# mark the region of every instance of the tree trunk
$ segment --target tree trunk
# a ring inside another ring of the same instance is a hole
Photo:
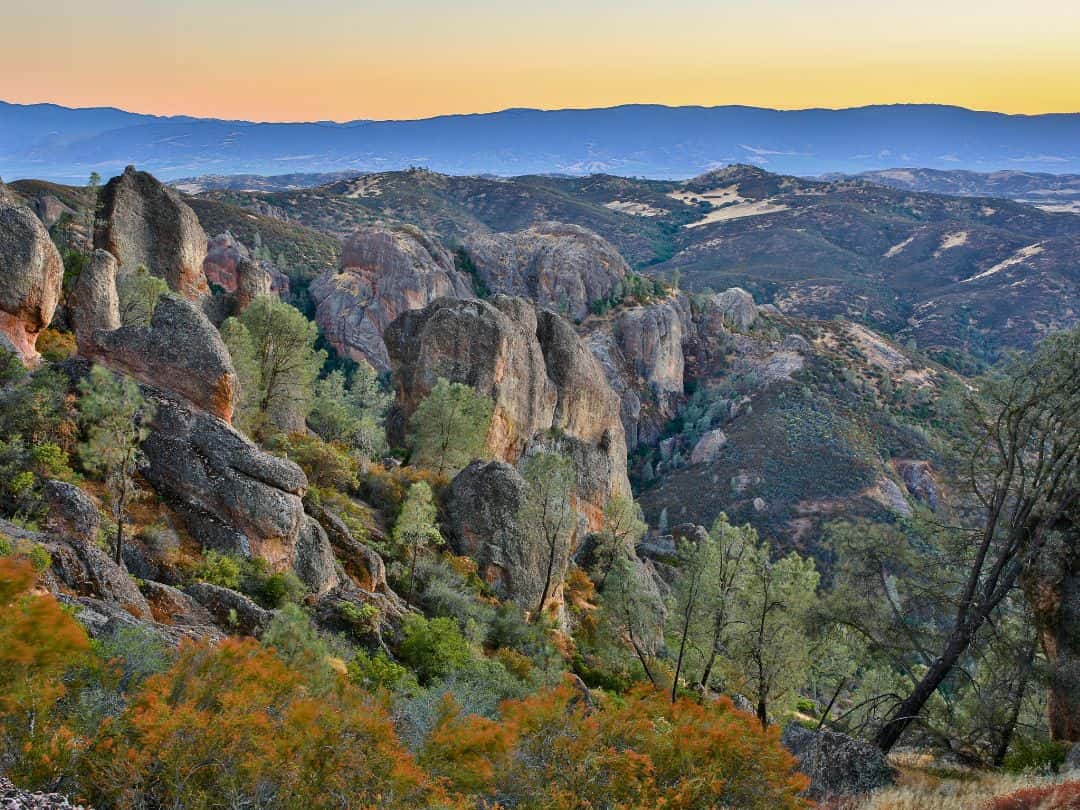
[[[764,696],[760,696],[757,705],[756,714],[763,729],[768,728],[768,723],[767,704]]]
[[[891,719],[879,730],[874,742],[884,753],[888,753],[900,738],[912,721],[916,719],[926,703],[947,677],[970,642],[972,634],[961,628],[955,631],[942,656],[935,660],[926,673],[909,695],[899,705],[892,713]]]
[[[1022,661],[1022,668],[1017,680],[1016,687],[1009,692],[1009,715],[993,754],[992,759],[992,765],[997,768],[1003,765],[1018,723],[1022,700],[1026,691],[1038,642],[1036,638],[1031,644]]]

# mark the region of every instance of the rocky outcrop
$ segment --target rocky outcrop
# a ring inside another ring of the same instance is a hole
[[[327,273],[311,284],[310,293],[316,306],[315,319],[328,342],[341,354],[357,361],[366,361],[379,371],[388,370],[390,362],[383,336],[385,328],[403,312],[421,308],[440,297],[471,297],[472,291],[468,279],[456,269],[451,254],[430,236],[412,226],[373,227],[359,229],[344,242],[340,271]]]
[[[398,403],[406,419],[441,378],[469,385],[494,402],[493,422],[486,441],[490,455],[513,465],[532,447],[557,445],[574,460],[577,482],[576,505],[591,527],[597,526],[606,500],[613,494],[629,494],[625,444],[618,397],[608,384],[599,363],[567,322],[549,310],[536,310],[529,302],[499,295],[489,301],[440,299],[421,310],[405,313],[387,329],[386,340],[393,366]]]
[[[76,211],[58,199],[55,195],[46,194],[37,198],[34,202],[34,211],[46,228],[50,229],[59,222],[62,217],[66,215],[70,217],[76,216]]]
[[[17,788],[7,779],[0,774],[0,810],[84,810],[83,805],[74,804],[61,794],[25,791]]]
[[[710,304],[719,314],[725,324],[740,331],[746,331],[754,324],[758,315],[758,309],[751,294],[745,290],[737,287],[713,295],[710,299]]]
[[[187,594],[177,588],[155,581],[145,580],[140,583],[140,589],[150,606],[154,620],[162,624],[201,627],[213,625],[214,621],[209,611]]]
[[[115,563],[112,558],[96,545],[57,537],[45,537],[41,542],[52,558],[51,573],[62,587],[75,595],[95,597],[115,605],[137,619],[150,619],[152,614],[149,605],[126,571]]]
[[[720,452],[727,443],[727,437],[723,430],[715,429],[707,432],[697,441],[691,453],[690,464],[706,464],[714,462],[719,458]]]
[[[542,306],[551,307],[567,317],[580,320],[587,316],[593,302],[610,299],[618,284],[631,270],[613,245],[583,227],[546,221],[514,234],[472,234],[463,245],[474,266],[478,277],[490,291],[529,298]]]
[[[70,609],[75,617],[84,627],[91,639],[100,640],[115,638],[117,634],[126,630],[136,630],[151,634],[166,645],[175,647],[185,640],[192,640],[202,643],[214,643],[224,637],[223,633],[213,625],[202,625],[170,624],[135,617],[114,603],[100,599],[84,596],[72,597],[59,592],[56,596],[58,602]]]
[[[43,487],[43,499],[48,507],[45,526],[47,531],[57,536],[73,539],[85,544],[96,544],[101,522],[101,516],[97,505],[82,489],[70,483],[54,480],[47,480]]]
[[[114,256],[106,251],[98,249],[93,254],[85,269],[80,273],[72,291],[70,319],[79,345],[89,348],[93,346],[93,335],[97,330],[111,331],[121,327],[121,319],[117,286],[118,265]]]
[[[208,294],[208,285],[202,268],[207,251],[207,238],[193,210],[184,202],[176,191],[162,184],[151,175],[129,166],[123,174],[110,180],[103,188],[100,195],[100,224],[95,233],[95,247],[107,250],[117,258],[121,273],[131,272],[143,265],[153,274],[165,279],[172,290],[189,300],[198,300]]]
[[[203,263],[203,269],[209,283],[219,286],[227,293],[235,296],[236,308],[243,311],[254,298],[264,294],[273,294],[282,297],[288,295],[290,287],[288,277],[269,262],[254,257],[248,249],[233,236],[229,231],[210,239],[206,257]]]
[[[38,334],[51,322],[60,297],[63,274],[63,261],[41,222],[28,208],[0,203],[0,345],[17,354],[24,364],[33,365],[40,359],[35,347]]]
[[[930,463],[925,461],[900,460],[895,462],[895,467],[902,479],[907,490],[915,499],[924,504],[932,511],[937,511],[939,503],[939,491],[933,469]]]
[[[127,326],[109,331],[91,330],[79,319],[75,320],[76,336],[82,336],[79,346],[80,354],[116,370],[122,371],[151,386],[178,395],[198,407],[227,421],[231,419],[239,391],[239,382],[228,351],[216,329],[196,306],[175,296],[166,295],[159,302],[148,326]]]
[[[1044,550],[1021,577],[1026,601],[1030,605],[1043,650],[1049,666],[1049,682],[1047,712],[1051,739],[1080,743],[1080,523],[1067,523],[1053,534]]]
[[[230,589],[199,581],[187,587],[186,592],[190,596],[209,613],[216,625],[227,632],[256,637],[261,636],[269,626],[273,618],[273,612],[262,608],[246,596]]]
[[[293,550],[292,566],[302,582],[317,596],[321,596],[339,584],[340,580],[335,559],[327,534],[319,523],[312,517],[305,515]]]
[[[546,558],[539,547],[531,541],[519,517],[526,498],[525,482],[514,467],[502,461],[474,461],[453,479],[447,498],[447,508],[449,535],[456,554],[467,556],[476,561],[480,575],[500,598],[514,600],[527,609],[534,609],[538,603],[544,584]],[[560,575],[552,578],[561,583],[564,577]]]
[[[282,571],[293,565],[296,547],[307,524],[302,499],[307,489],[307,478],[295,463],[265,453],[221,419],[148,388],[156,406],[150,434],[143,447],[148,463],[143,473],[151,485],[172,506],[197,541],[204,547],[265,559],[274,570]]]
[[[812,780],[806,795],[815,800],[823,800],[861,795],[893,783],[896,775],[880,750],[869,743],[826,729],[814,731],[792,722],[785,727],[781,740],[798,761],[798,769]]]
[[[623,310],[615,318],[612,329],[614,337],[634,376],[644,385],[660,396],[683,394],[685,362],[683,351],[684,331],[683,323],[684,313],[679,310],[678,299],[654,305],[635,307]]]

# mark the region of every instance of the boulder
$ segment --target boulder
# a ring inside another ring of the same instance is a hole
[[[172,625],[145,619],[138,619],[113,603],[85,596],[73,597],[61,593],[56,595],[57,601],[69,608],[92,639],[101,640],[113,638],[121,631],[135,629],[151,634],[167,646],[175,647],[185,640],[191,640],[202,643],[215,643],[225,637],[214,625]]]
[[[619,313],[614,322],[613,333],[620,348],[634,374],[655,393],[660,395],[683,394],[685,362],[682,345],[684,337],[683,320],[680,312],[672,302],[665,302],[660,304],[625,309]]]
[[[376,592],[356,587],[350,583],[344,583],[319,599],[315,607],[315,620],[320,628],[331,633],[350,636],[371,649],[386,648],[387,642],[395,646],[401,642],[403,621],[409,610],[405,602],[392,591]],[[358,624],[356,618],[365,607],[374,607],[378,611],[376,620],[370,624]]]
[[[111,556],[100,549],[97,545],[55,537],[45,537],[41,543],[51,556],[51,573],[61,585],[76,595],[95,597],[112,604],[138,619],[150,619],[152,615],[150,606],[124,568],[115,564]]]
[[[206,609],[216,625],[230,634],[237,634],[258,637],[264,633],[273,619],[273,612],[262,608],[246,596],[233,590],[204,582],[198,582],[188,586],[185,592]]]
[[[335,556],[347,574],[359,588],[370,592],[389,593],[390,589],[387,581],[385,564],[381,556],[374,550],[365,544],[357,540],[341,518],[331,510],[312,504],[308,508],[326,532]]]
[[[545,222],[513,234],[473,234],[466,239],[464,246],[475,268],[477,277],[493,292],[528,298],[543,306],[551,307],[567,317],[582,321],[589,313],[591,303],[611,298],[616,287],[630,271],[626,261],[610,243],[583,227],[553,222]]]
[[[83,805],[74,804],[61,794],[55,793],[34,792],[18,789],[6,778],[0,775],[0,809],[5,810],[84,810]]]
[[[76,281],[72,293],[70,318],[77,342],[81,346],[89,348],[93,346],[93,335],[97,330],[110,331],[120,328],[121,320],[117,283],[118,265],[114,256],[106,251],[98,249],[94,251],[89,262]]]
[[[121,273],[131,272],[142,265],[155,275],[165,279],[172,290],[189,300],[199,300],[209,293],[202,265],[207,253],[207,238],[196,215],[175,190],[162,184],[151,175],[128,166],[123,174],[110,180],[103,188],[100,195],[100,223],[95,232],[95,247],[106,250],[117,258]]]
[[[479,574],[500,598],[513,600],[526,609],[535,609],[543,590],[546,558],[544,551],[532,539],[519,518],[526,496],[526,484],[514,467],[502,461],[474,461],[453,479],[447,497],[447,511],[450,542],[456,554],[467,556],[476,561]],[[561,570],[553,573],[553,581],[561,583],[565,574],[565,562]]]
[[[305,515],[294,548],[292,566],[302,582],[317,596],[321,596],[339,584],[340,580],[334,556],[327,534],[319,523],[312,517]]]
[[[696,443],[691,453],[690,464],[706,464],[715,462],[719,457],[721,450],[727,445],[727,437],[723,430],[716,429],[706,432]]]
[[[79,344],[80,354],[133,377],[160,390],[176,394],[196,406],[226,421],[230,421],[239,392],[239,382],[228,351],[217,330],[197,306],[173,295],[165,295],[159,302],[148,326],[124,326],[110,331],[96,330],[87,336],[87,329],[77,324],[76,335],[84,338]]]
[[[43,497],[49,509],[45,525],[47,531],[60,537],[76,540],[84,544],[96,544],[101,522],[101,517],[97,504],[80,488],[72,484],[56,480],[47,480],[43,487]]]
[[[813,731],[791,721],[784,729],[781,741],[797,759],[799,771],[810,777],[811,783],[806,795],[815,800],[823,800],[860,795],[893,784],[896,774],[879,749],[869,743],[826,729]]]
[[[71,217],[76,216],[76,211],[58,199],[55,195],[46,194],[37,198],[34,202],[34,211],[45,227],[50,230],[65,214]]]
[[[751,294],[742,288],[735,287],[711,296],[708,305],[718,313],[726,325],[740,331],[746,331],[754,324],[758,315],[758,309]]]
[[[36,364],[40,357],[36,350],[37,335],[50,323],[60,298],[63,275],[63,262],[46,229],[30,209],[0,202],[0,336],[26,365]]]
[[[270,273],[265,270],[260,262],[250,258],[244,257],[237,264],[237,283],[235,296],[237,311],[243,311],[258,297],[271,294],[273,290],[273,285]]]
[[[159,623],[168,625],[199,626],[213,625],[213,619],[208,610],[183,591],[169,585],[150,580],[145,580],[140,583],[140,589],[150,606],[154,620]]]
[[[146,389],[157,407],[144,448],[147,462],[142,474],[182,519],[191,535],[204,547],[266,560],[274,571],[283,571],[295,564],[296,548],[307,525],[302,499],[309,485],[303,471],[293,462],[267,454],[223,420],[207,412],[193,408],[155,389]]]
[[[368,362],[379,372],[389,369],[390,363],[383,337],[385,328],[403,312],[421,308],[443,296],[466,298],[472,295],[470,281],[455,268],[453,257],[429,235],[412,226],[369,226],[357,230],[344,243],[339,271],[326,273],[311,284],[310,293],[316,308],[315,319],[328,342],[341,354],[354,360]]]
[[[236,307],[242,312],[255,297],[266,294],[287,295],[289,291],[289,279],[269,262],[255,258],[248,249],[233,236],[231,232],[227,231],[209,240],[206,258],[203,263],[203,269],[209,283],[217,285],[235,297]]]

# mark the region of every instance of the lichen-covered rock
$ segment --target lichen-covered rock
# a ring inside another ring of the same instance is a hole
[[[56,480],[47,480],[43,487],[43,499],[49,507],[45,526],[50,533],[61,537],[74,539],[86,544],[96,543],[101,523],[101,516],[97,504],[81,489],[73,484]]]
[[[74,804],[61,794],[55,793],[34,792],[18,789],[7,779],[0,774],[0,810],[84,810],[83,805]]]
[[[683,390],[685,362],[682,345],[684,338],[683,318],[673,301],[659,304],[631,308],[621,311],[615,319],[613,326],[614,335],[635,376],[659,395],[681,394]]]
[[[215,643],[224,637],[223,633],[212,624],[198,625],[169,624],[135,617],[114,603],[91,597],[83,596],[73,597],[63,593],[56,593],[56,600],[71,610],[77,621],[82,624],[92,639],[101,640],[115,638],[118,633],[125,630],[139,630],[155,636],[165,645],[175,647],[185,640],[191,640],[202,643]]]
[[[896,775],[880,750],[873,745],[842,734],[825,729],[814,731],[792,722],[785,727],[781,740],[798,761],[798,769],[812,780],[806,795],[816,800],[861,795],[893,783]]]
[[[734,287],[710,297],[710,306],[718,312],[725,324],[741,331],[746,331],[754,324],[758,315],[758,309],[751,294],[742,288]]]
[[[328,508],[312,504],[308,508],[326,532],[335,556],[347,574],[359,588],[372,592],[386,593],[390,591],[387,580],[385,563],[380,555],[373,549],[357,540],[341,518]]]
[[[489,301],[440,299],[421,310],[405,313],[387,329],[386,339],[393,365],[398,404],[407,419],[441,377],[473,387],[495,403],[492,424],[486,444],[490,455],[513,465],[532,447],[550,447],[553,442],[575,462],[575,505],[592,529],[597,527],[609,496],[629,494],[625,438],[620,415],[620,400],[607,382],[599,363],[568,323],[550,310],[536,310],[528,301],[499,295]]]
[[[92,335],[98,330],[111,331],[121,327],[121,319],[117,286],[118,265],[114,255],[99,249],[94,251],[89,262],[76,281],[72,293],[70,319],[78,345],[86,347],[93,347]]]
[[[60,297],[64,263],[41,221],[27,208],[0,202],[0,334],[26,365],[36,364],[39,358],[36,348],[37,336],[51,321]]]
[[[233,590],[204,582],[197,582],[187,587],[186,592],[210,614],[216,625],[228,633],[259,637],[267,630],[273,618],[273,612],[261,607],[246,596]]]
[[[129,166],[122,175],[113,178],[103,187],[100,197],[100,224],[95,233],[95,247],[107,250],[117,258],[121,273],[131,272],[142,265],[155,275],[165,279],[172,290],[189,300],[198,300],[208,294],[208,285],[202,268],[207,251],[207,238],[193,210],[185,203],[177,192],[161,183],[151,175]]]
[[[65,214],[71,217],[76,216],[76,211],[58,199],[55,195],[46,194],[37,198],[34,202],[34,211],[47,229],[51,229]]]
[[[169,503],[201,546],[266,560],[274,570],[282,571],[293,565],[296,546],[306,520],[302,500],[309,482],[297,464],[265,453],[221,419],[203,411],[194,409],[151,389],[147,390],[157,407],[144,448],[148,463],[143,472],[150,485]]]
[[[246,309],[256,298],[271,294],[273,289],[271,274],[265,270],[257,260],[245,257],[238,262],[237,269],[236,306],[239,311]]]
[[[716,461],[721,451],[727,444],[727,437],[723,430],[715,429],[707,432],[699,439],[692,450],[690,462],[694,464],[706,464]]]
[[[136,618],[150,619],[152,614],[149,605],[125,569],[117,565],[110,556],[95,545],[59,537],[45,537],[42,544],[49,553],[52,561],[51,572],[63,586],[78,595],[96,597],[115,605]]]
[[[371,226],[358,229],[344,243],[339,271],[326,273],[311,284],[310,293],[316,307],[315,319],[328,342],[341,354],[357,361],[366,361],[379,371],[388,370],[390,363],[383,337],[385,328],[403,312],[421,308],[440,297],[471,297],[472,291],[468,279],[456,269],[452,256],[430,236],[412,226]]]
[[[83,339],[78,346],[81,355],[128,374],[153,387],[176,394],[198,407],[227,421],[231,420],[233,411],[239,392],[239,382],[228,351],[217,330],[194,304],[172,295],[165,295],[159,302],[148,326],[124,326],[110,331],[96,330],[89,334],[79,326]]]
[[[154,620],[159,623],[168,625],[203,626],[212,625],[214,621],[209,611],[190,596],[177,588],[166,584],[150,580],[145,580],[140,583],[140,589],[150,606]]]
[[[403,600],[391,590],[376,592],[356,587],[351,583],[344,583],[319,599],[315,608],[315,620],[319,627],[329,632],[349,636],[372,649],[385,648],[387,644],[398,645],[402,639],[403,620],[410,610]],[[373,608],[378,612],[373,616],[365,617],[365,612]]]
[[[545,222],[513,234],[473,234],[465,241],[465,248],[476,269],[477,275],[491,291],[530,299],[576,320],[585,319],[593,302],[609,299],[616,287],[630,271],[624,259],[610,243],[584,227],[554,222]]]
[[[321,596],[338,585],[340,581],[334,556],[327,534],[319,523],[312,517],[305,515],[294,548],[292,566],[303,583],[317,596]]]
[[[536,609],[544,584],[546,556],[538,545],[532,541],[520,518],[526,495],[525,481],[514,467],[502,461],[474,461],[453,479],[447,497],[447,509],[450,540],[456,553],[467,556],[476,561],[480,575],[500,598],[511,598],[527,609]],[[561,583],[563,578],[557,571],[554,580]]]

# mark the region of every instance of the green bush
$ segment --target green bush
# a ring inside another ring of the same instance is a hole
[[[241,572],[241,562],[235,557],[212,550],[205,552],[202,559],[196,568],[195,575],[198,580],[229,589],[236,589],[240,586]]]
[[[360,650],[347,665],[348,678],[356,685],[369,690],[382,688],[401,693],[413,693],[419,688],[416,679],[407,668],[394,661],[381,650],[373,654]]]
[[[404,637],[400,647],[400,657],[415,673],[421,683],[426,684],[446,676],[467,664],[473,655],[455,620],[447,617],[437,617],[429,620],[419,615],[409,615],[404,622],[403,633]]]
[[[1014,742],[1004,762],[1004,769],[1011,773],[1036,772],[1042,773],[1057,772],[1064,762],[1069,744],[1047,739],[1018,738]]]

